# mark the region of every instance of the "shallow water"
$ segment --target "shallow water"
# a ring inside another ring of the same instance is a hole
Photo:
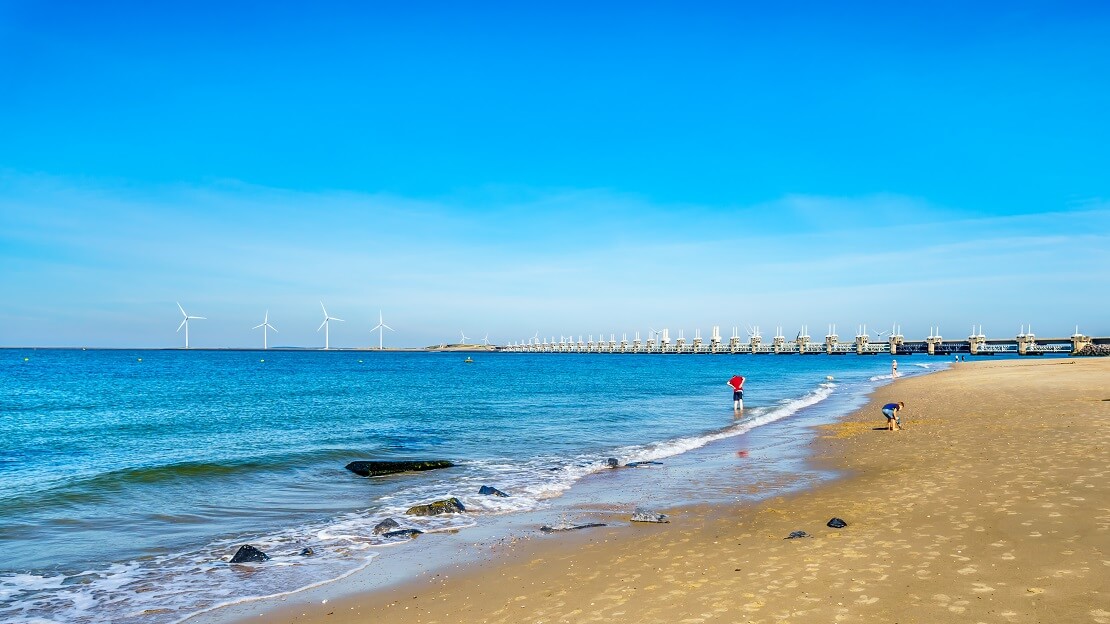
[[[285,592],[333,579],[370,564],[390,541],[410,550],[421,545],[373,536],[372,527],[386,516],[400,516],[409,505],[457,495],[470,513],[432,518],[404,518],[404,524],[429,531],[466,527],[506,513],[531,511],[572,499],[563,495],[585,477],[603,470],[607,456],[629,461],[675,457],[717,440],[754,435],[760,427],[788,419],[843,412],[889,373],[889,357],[716,356],[708,357],[547,354],[477,354],[475,364],[462,364],[465,355],[415,353],[12,350],[4,353],[0,386],[0,550],[0,620],[169,622],[220,603]],[[351,459],[450,459],[459,465],[449,470],[362,479],[342,468]],[[275,558],[249,571],[225,563],[239,544],[254,543]],[[798,452],[759,446],[767,470],[800,471]],[[745,418],[735,422],[727,380],[736,371],[747,376]],[[946,365],[942,359],[902,356],[900,365],[906,375]],[[493,485],[513,495],[509,498],[477,496],[480,485]],[[296,554],[308,545],[319,554],[307,559]],[[758,470],[736,479],[759,479]]]

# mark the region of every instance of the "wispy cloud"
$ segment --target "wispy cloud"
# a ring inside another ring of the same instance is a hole
[[[1106,308],[1110,278],[1110,206],[1097,200],[1038,214],[989,215],[896,195],[853,197],[792,196],[753,206],[672,205],[607,190],[478,189],[432,200],[342,191],[301,192],[223,181],[204,186],[133,187],[117,182],[77,180],[5,172],[0,177],[0,285],[7,295],[0,305],[0,344],[176,344],[174,300],[182,299],[211,319],[193,338],[199,346],[253,345],[248,325],[265,308],[282,321],[283,342],[314,345],[319,299],[350,321],[332,336],[338,345],[364,344],[379,307],[388,310],[401,343],[420,346],[452,338],[460,327],[508,338],[547,332],[631,331],[657,323],[699,325],[900,322],[905,326],[982,321],[1106,325],[1094,310]],[[1065,310],[1045,303],[1065,300],[1083,283],[1088,304]],[[74,321],[77,308],[96,311],[95,327]]]

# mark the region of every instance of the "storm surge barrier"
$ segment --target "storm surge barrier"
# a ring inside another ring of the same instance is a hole
[[[853,341],[842,341],[831,324],[823,342],[814,341],[805,327],[792,339],[786,339],[779,328],[769,342],[765,342],[758,328],[749,328],[747,341],[741,340],[736,327],[728,340],[722,338],[719,326],[714,326],[709,340],[703,340],[699,329],[692,340],[686,340],[683,330],[679,330],[677,339],[672,340],[668,329],[650,331],[645,341],[637,331],[631,341],[625,333],[619,341],[613,333],[607,341],[603,335],[584,337],[562,336],[541,339],[537,336],[532,339],[498,346],[497,351],[521,353],[668,354],[833,355],[901,355],[924,354],[938,356],[968,355],[975,356],[991,356],[1001,354],[1032,356],[1051,354],[1082,355],[1110,351],[1110,337],[1093,337],[1081,334],[1077,327],[1073,336],[1041,338],[1024,328],[1013,338],[987,338],[980,327],[964,339],[944,339],[937,328],[931,328],[929,336],[920,340],[907,339],[897,330],[877,333],[874,341],[864,325],[860,327]]]

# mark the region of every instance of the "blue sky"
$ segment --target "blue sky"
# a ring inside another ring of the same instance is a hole
[[[190,3],[166,8],[139,3],[0,2],[0,345],[172,346],[181,343],[175,300],[208,319],[192,326],[193,346],[254,346],[264,310],[281,332],[270,344],[321,345],[319,301],[348,323],[333,325],[333,346],[368,346],[379,307],[396,330],[386,344],[415,346],[456,340],[459,330],[499,342],[541,335],[581,334],[757,325],[822,333],[829,322],[849,336],[860,322],[923,336],[933,324],[958,337],[980,322],[991,335],[1012,335],[1026,322],[1042,335],[1083,331],[1110,336],[1110,115],[1110,11],[1104,3],[929,4],[921,9],[862,4],[689,5],[661,3],[462,6],[458,3],[374,4]]]

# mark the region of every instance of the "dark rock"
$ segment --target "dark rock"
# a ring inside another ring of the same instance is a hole
[[[663,463],[658,461],[642,461],[640,462],[631,462],[625,465],[628,467],[637,467],[657,465],[663,465]]]
[[[620,465],[619,461],[615,458],[608,458],[606,461],[607,466],[610,468],[618,468]]]
[[[459,499],[453,498],[437,501],[431,503],[410,507],[405,514],[412,515],[429,516],[447,513],[458,513],[465,512],[465,508]]]
[[[233,564],[251,562],[262,562],[271,558],[260,550],[249,544],[240,547],[229,562]]]
[[[353,461],[346,465],[346,469],[365,477],[391,474],[414,471],[424,471],[455,466],[452,462],[441,460],[430,460],[428,461]]]
[[[488,486],[481,486],[479,493],[481,495],[490,495],[500,497],[507,497],[510,496],[498,489],[494,487]]]
[[[379,523],[374,527],[373,532],[376,536],[399,528],[400,524],[395,520],[391,518],[387,518]]]
[[[791,533],[787,537],[783,539],[793,539],[811,537],[809,534],[804,531],[795,531]]]
[[[314,549],[310,547],[305,547],[300,551],[299,556],[311,556],[315,555]]]
[[[409,528],[411,529],[404,529],[387,532],[383,534],[383,537],[389,538],[394,537],[407,537],[414,538],[423,533],[421,530]]]
[[[837,529],[846,527],[847,523],[843,520],[834,516],[827,524],[828,527]]]
[[[544,525],[539,529],[545,533],[549,533],[575,530],[598,527],[608,526],[603,523],[586,523],[588,524],[576,525],[568,525],[564,524],[555,526]]]
[[[636,508],[631,518],[631,521],[636,522],[663,523],[670,522],[666,519],[667,515],[659,513],[643,508]]]

